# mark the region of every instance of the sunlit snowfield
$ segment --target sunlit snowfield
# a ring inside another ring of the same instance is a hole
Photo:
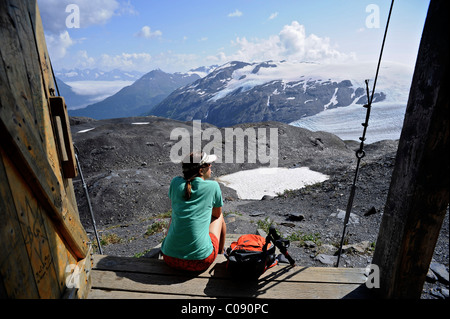
[[[221,176],[217,180],[230,188],[234,189],[240,199],[260,200],[264,195],[275,196],[279,193],[283,193],[286,189],[297,189],[327,180],[328,176],[318,172],[313,171],[306,167],[294,168],[282,168],[276,167],[274,168],[261,168],[236,172],[232,174]]]

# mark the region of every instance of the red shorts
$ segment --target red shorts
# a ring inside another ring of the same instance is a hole
[[[211,233],[209,233],[213,247],[213,251],[210,256],[202,260],[189,260],[181,259],[164,255],[163,254],[163,258],[167,265],[174,268],[178,269],[191,271],[196,272],[203,271],[207,269],[213,263],[217,256],[219,248],[219,241],[215,235]]]

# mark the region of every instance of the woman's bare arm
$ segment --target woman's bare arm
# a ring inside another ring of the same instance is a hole
[[[213,207],[212,212],[212,216],[216,218],[219,218],[221,216],[222,212],[222,207]]]

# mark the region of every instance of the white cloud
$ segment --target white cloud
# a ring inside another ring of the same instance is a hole
[[[87,51],[83,50],[66,59],[64,66],[59,66],[59,69],[63,67],[67,69],[78,68],[82,69],[91,68],[98,68],[104,71],[109,71],[115,69],[119,69],[123,71],[140,71],[147,72],[159,68],[167,72],[183,72],[203,64],[204,60],[199,56],[195,54],[182,54],[168,51],[153,55],[145,52],[135,53],[123,53],[114,55],[108,54],[103,54],[98,57],[93,57],[89,55]]]
[[[269,17],[268,20],[272,20],[276,18],[277,17],[279,13],[277,12],[272,13]]]
[[[74,44],[74,42],[71,38],[68,32],[69,31],[64,31],[57,35],[53,34],[51,35],[46,35],[46,41],[51,58],[57,59],[61,59],[62,58],[66,55],[68,48]]]
[[[125,11],[129,13],[132,7],[129,3],[125,3],[125,8],[120,12],[121,8],[119,2],[114,0],[38,0],[40,13],[43,23],[46,39],[48,49],[52,58],[56,60],[64,58],[67,54],[69,47],[83,40],[75,40],[70,37],[69,32],[73,27],[85,28],[93,25],[104,24],[110,20],[114,15],[124,13]]]
[[[95,67],[96,62],[94,58],[89,56],[86,50],[82,50],[77,53],[77,66],[82,69],[86,68],[90,68]]]
[[[93,25],[104,24],[111,19],[114,15],[124,13],[130,13],[132,9],[129,3],[125,3],[122,8],[117,0],[44,0],[38,0],[38,3],[44,27],[45,33],[51,33],[58,34],[68,29],[66,22],[67,17],[72,13],[65,11],[68,5],[74,4],[79,8],[80,28],[85,28]]]
[[[121,3],[121,7],[119,11],[119,14],[124,14],[135,15],[135,16],[139,15],[139,12],[135,10],[134,6],[132,5],[130,0],[126,1],[128,2],[123,2]]]
[[[233,12],[228,14],[228,17],[239,17],[243,15],[243,13],[237,9]]]
[[[236,40],[232,41],[232,45],[237,48],[234,54],[227,55],[222,52],[214,56],[209,56],[207,60],[225,63],[232,60],[248,61],[283,60],[325,62],[342,62],[354,58],[354,54],[346,54],[339,51],[332,45],[329,38],[322,38],[313,34],[307,35],[304,26],[295,21],[289,25],[285,25],[278,35],[274,35],[264,39],[258,39],[236,38]]]
[[[139,32],[134,35],[137,37],[147,38],[148,39],[162,36],[162,32],[160,30],[152,31],[150,27],[148,26],[144,26]]]
[[[86,95],[96,97],[98,97],[93,101],[90,102],[96,102],[114,94],[124,87],[132,84],[134,81],[67,81],[66,84],[70,85],[74,92],[80,95]]]
[[[118,55],[114,55],[102,54],[96,63],[100,69],[109,70],[115,69],[130,70],[145,70],[151,66],[152,60],[152,56],[147,53],[123,53]]]
[[[159,53],[158,55],[153,56],[152,65],[149,69],[150,70],[157,68],[161,68],[164,72],[184,72],[195,67],[198,67],[200,58],[197,54],[191,54],[177,53],[169,50],[169,51]],[[205,63],[202,59],[200,63]]]

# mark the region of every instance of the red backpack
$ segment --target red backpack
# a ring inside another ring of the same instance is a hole
[[[260,235],[252,234],[247,234],[239,237],[237,241],[231,243],[230,247],[226,251],[225,255],[227,259],[227,268],[231,273],[233,277],[244,279],[257,279],[268,269],[276,265],[278,261],[277,261],[275,253],[275,246],[271,243],[269,238],[266,239]]]

